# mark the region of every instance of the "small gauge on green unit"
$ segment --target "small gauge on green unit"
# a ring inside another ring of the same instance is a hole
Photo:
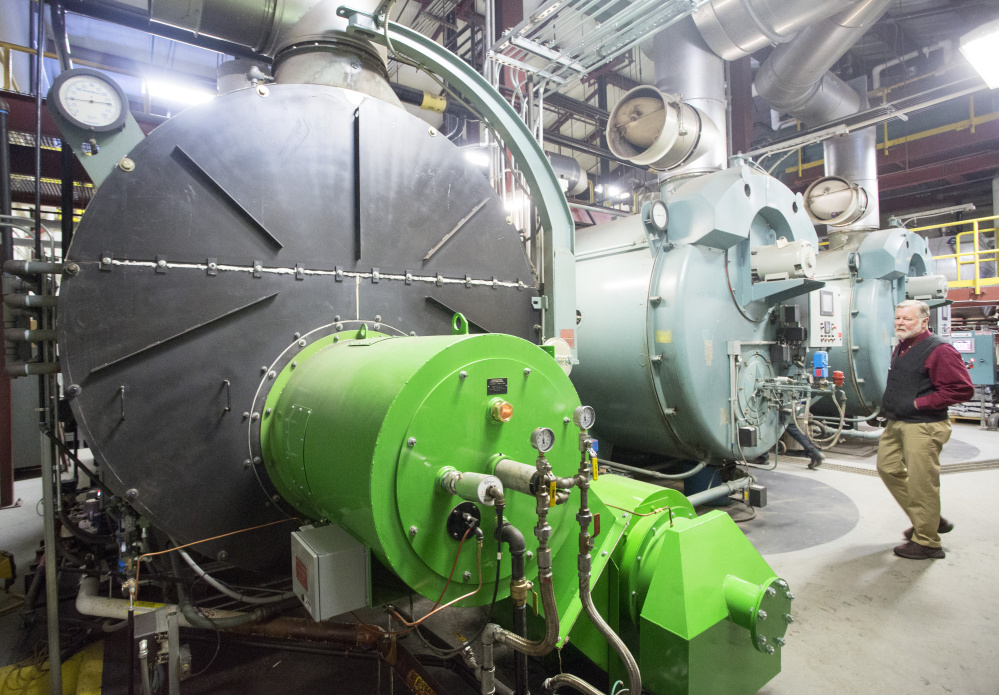
[[[574,410],[573,417],[573,421],[576,426],[587,430],[593,427],[595,423],[595,411],[591,406],[581,405]]]
[[[531,435],[531,446],[542,453],[546,453],[552,449],[555,440],[554,433],[551,429],[542,427],[534,430]]]

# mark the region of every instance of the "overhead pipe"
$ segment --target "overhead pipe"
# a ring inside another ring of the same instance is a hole
[[[756,90],[775,110],[789,113],[809,126],[816,125],[856,113],[861,107],[861,97],[842,80],[828,71],[870,28],[886,11],[893,0],[863,0],[845,11],[811,25],[801,31],[788,43],[778,46],[760,68],[755,79]]]
[[[936,43],[908,53],[902,56],[894,58],[876,66],[872,70],[872,82],[871,89],[876,90],[881,89],[881,75],[887,68],[898,65],[922,55],[928,58],[929,54],[938,50],[942,51],[944,55],[943,60],[944,64],[949,63],[953,52],[953,41],[949,40],[943,40]]]
[[[745,57],[764,47],[789,41],[804,27],[838,12],[859,1],[857,0],[714,0],[697,8],[691,16],[704,40],[719,57],[730,61]]]

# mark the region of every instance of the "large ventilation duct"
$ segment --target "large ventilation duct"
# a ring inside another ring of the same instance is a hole
[[[701,169],[700,158],[720,139],[724,155],[724,143],[711,119],[697,109],[682,101],[679,95],[666,94],[653,87],[641,86],[628,91],[610,113],[606,131],[608,147],[615,156],[661,171],[687,171],[691,162],[698,161],[697,169]]]
[[[199,4],[185,0],[150,0],[150,20],[246,46],[262,55],[274,58],[274,76],[277,83],[317,84],[351,89],[383,100],[401,108],[401,103],[390,87],[383,57],[370,43],[346,35],[347,20],[337,16],[336,10],[342,3],[338,0],[286,0],[274,3],[261,3],[257,0],[205,0]],[[380,4],[375,0],[359,0],[350,5],[372,13]]]
[[[684,172],[694,169],[711,171],[725,168],[727,161],[727,147],[725,138],[722,134],[725,130],[727,114],[727,102],[725,88],[724,61],[713,53],[702,39],[692,19],[686,18],[656,35],[653,41],[651,58],[655,66],[657,88],[663,92],[677,96],[710,122],[699,135],[700,154],[688,160],[693,163],[678,170]]]
[[[828,71],[885,12],[893,0],[864,0],[844,12],[818,22],[801,31],[791,42],[778,46],[758,71],[755,82],[757,92],[776,110],[788,113],[811,126],[855,113],[860,107],[860,97],[851,87]]]
[[[715,0],[699,7],[691,16],[705,42],[718,55],[727,60],[737,60],[771,44],[788,42],[803,27],[841,11],[851,5],[856,4],[858,0]]]

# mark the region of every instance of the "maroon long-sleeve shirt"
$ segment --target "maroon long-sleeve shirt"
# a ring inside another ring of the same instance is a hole
[[[916,409],[930,409],[939,410],[953,404],[969,401],[974,395],[974,387],[963,359],[952,345],[944,344],[933,350],[927,358],[925,364],[935,392],[915,399]],[[910,348],[930,335],[931,331],[927,330],[918,335],[900,342],[893,354],[893,360],[903,354]]]

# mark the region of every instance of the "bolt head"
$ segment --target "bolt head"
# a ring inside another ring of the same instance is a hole
[[[293,361],[290,366],[293,369],[297,367],[297,361]]]
[[[381,315],[377,315],[373,318],[376,322],[380,322],[382,319]]]
[[[775,649],[772,645],[767,645],[764,651],[768,655],[772,655],[775,653]]]
[[[432,137],[437,135],[437,131],[435,128],[431,127],[427,129],[429,134]]]
[[[262,265],[256,264],[253,267],[254,272],[258,272],[262,271]]]
[[[776,596],[776,591],[773,587],[769,587],[766,591],[766,592],[769,597],[773,597]]]
[[[64,265],[64,273],[70,276],[74,276],[80,273],[80,266],[75,263],[68,263]]]
[[[783,647],[785,644],[785,639],[782,637],[776,637],[774,641],[779,646]]]
[[[787,613],[784,617],[785,621],[789,624],[793,623],[794,619],[792,615],[788,614]]]
[[[217,264],[214,262],[210,262],[212,263],[208,263],[208,269],[215,270],[217,269]]]
[[[789,591],[788,590],[785,594],[785,595],[788,600],[793,600],[795,597],[793,593]]]
[[[416,438],[414,437],[410,437],[407,442],[407,445],[411,448],[415,446],[417,442]]]
[[[762,645],[766,645],[767,641],[766,637],[761,635],[757,639],[757,643],[762,646]]]
[[[336,322],[335,329],[338,331],[342,331],[343,329],[343,324],[338,322],[337,324]]]
[[[414,525],[409,527],[409,532],[410,536],[414,537],[417,535],[418,531],[418,527]]]
[[[156,262],[157,267],[163,268],[167,266],[167,262],[165,260],[161,259]]]
[[[526,554],[527,559],[529,559],[533,558],[534,554],[533,551],[527,551]]]
[[[224,550],[220,550],[217,555],[217,559],[221,562],[225,562],[228,558],[228,553]]]
[[[468,375],[467,371],[462,370],[459,374],[459,380],[463,380],[467,379]]]
[[[130,488],[126,493],[126,499],[130,501],[134,501],[138,496],[138,490],[135,488]]]
[[[111,257],[102,257],[101,262],[106,265],[111,263],[112,261]]]
[[[250,417],[252,421],[258,421],[260,418],[260,413],[258,412],[253,412]]]
[[[251,467],[251,463],[250,459],[246,459],[245,461],[244,459],[243,465],[244,469],[248,469]]]
[[[601,554],[601,556],[606,557],[608,555],[608,551],[602,551]]]
[[[262,458],[260,456],[256,456],[255,458],[254,456],[253,463],[257,465],[258,465],[262,462]]]
[[[78,396],[82,391],[81,387],[76,384],[72,384],[66,388],[66,395],[72,397]]]
[[[299,347],[304,347],[307,345],[307,341],[304,339],[300,339],[297,344],[298,344]]]
[[[531,369],[529,368],[525,368],[524,371],[524,375],[526,376],[530,375],[531,371]]]
[[[265,412],[266,415],[270,415],[272,412],[272,408],[267,408]]]
[[[469,571],[465,571],[463,575],[464,580],[469,582],[472,578],[472,573]]]
[[[762,621],[767,619],[767,614],[765,610],[760,609],[757,613],[758,619]]]

